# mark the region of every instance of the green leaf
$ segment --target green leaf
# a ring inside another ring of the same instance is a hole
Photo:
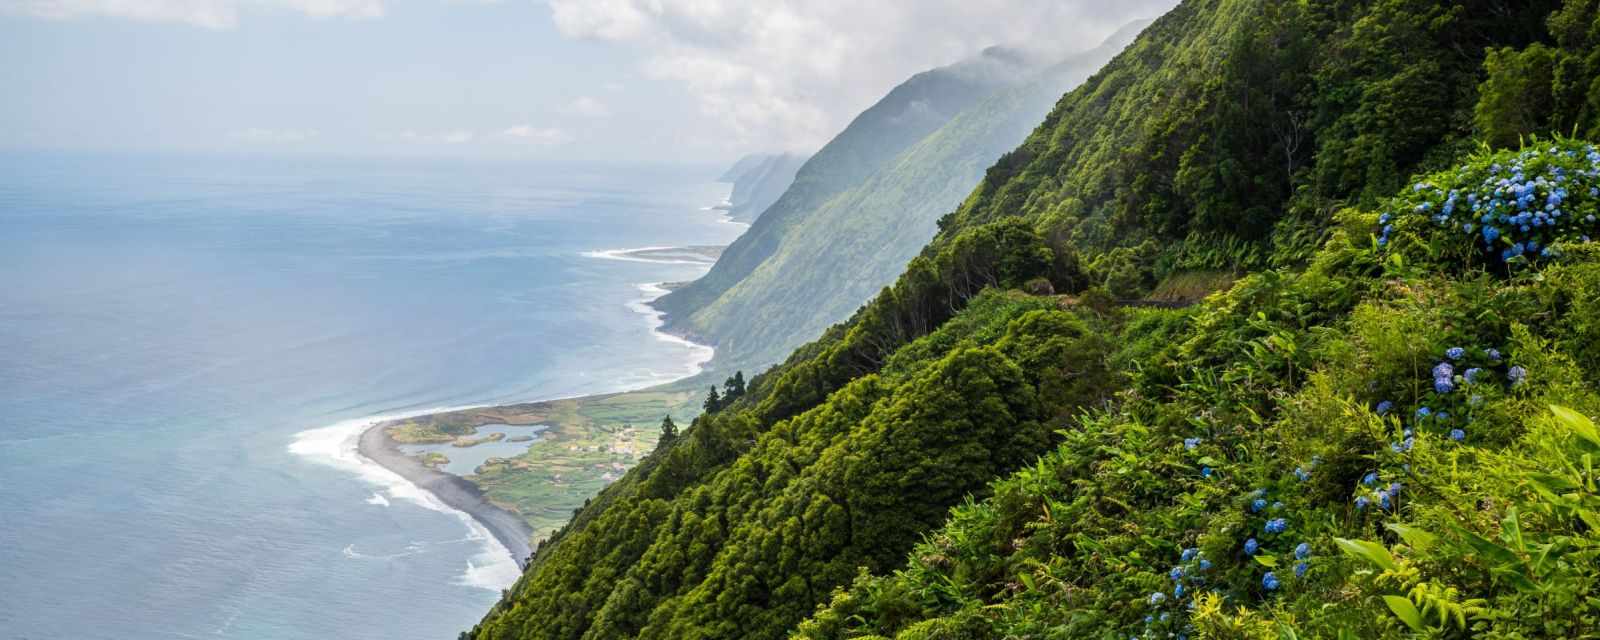
[[[1448,525],[1465,541],[1486,560],[1495,565],[1520,564],[1520,560],[1514,552],[1477,534],[1452,523]]]
[[[1577,435],[1596,447],[1600,447],[1600,434],[1593,421],[1586,416],[1571,409],[1557,405],[1550,405],[1551,410],[1559,423],[1572,431]]]
[[[1408,626],[1415,631],[1420,632],[1424,630],[1421,614],[1410,600],[1402,596],[1386,595],[1382,597],[1390,609]]]
[[[1565,477],[1557,475],[1544,473],[1529,473],[1525,476],[1531,481],[1553,494],[1559,494],[1577,490],[1581,486]]]
[[[1271,556],[1261,555],[1253,556],[1255,561],[1269,568],[1276,568],[1278,565],[1276,558]]]
[[[1491,575],[1504,579],[1517,589],[1526,592],[1536,591],[1537,587],[1529,577],[1531,573],[1526,563],[1512,551],[1457,525],[1448,525],[1483,558],[1490,567]]]
[[[1435,535],[1415,527],[1397,523],[1389,523],[1384,526],[1399,535],[1411,547],[1419,551],[1425,550],[1433,545],[1436,540]]]
[[[1507,514],[1502,521],[1502,536],[1510,546],[1511,550],[1524,553],[1527,549],[1523,539],[1517,508],[1513,505],[1508,508]]]
[[[1381,544],[1369,541],[1335,538],[1335,542],[1345,553],[1368,561],[1383,569],[1392,571],[1397,569],[1397,565],[1388,549]]]

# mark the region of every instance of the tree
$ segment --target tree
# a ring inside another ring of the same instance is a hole
[[[746,384],[742,371],[736,371],[736,373],[725,381],[724,388],[725,394],[724,399],[724,403],[730,402],[734,399],[743,396],[746,390]]]
[[[703,408],[706,413],[713,413],[721,409],[723,405],[722,400],[715,385],[711,385],[709,392],[703,404]]]
[[[670,415],[666,415],[663,419],[660,426],[661,432],[656,447],[659,450],[669,447],[676,439],[678,435],[678,430]]]

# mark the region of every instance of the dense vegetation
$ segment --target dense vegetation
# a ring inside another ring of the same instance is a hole
[[[1052,453],[989,489],[990,499],[966,504],[909,554],[909,566],[884,577],[861,576],[800,630],[798,637],[1130,637],[1267,638],[1308,637],[1593,637],[1599,630],[1600,491],[1589,459],[1600,451],[1600,436],[1587,416],[1600,412],[1595,353],[1600,337],[1600,252],[1580,238],[1600,225],[1559,234],[1555,252],[1534,261],[1514,255],[1509,273],[1497,247],[1423,214],[1415,231],[1397,230],[1387,248],[1374,242],[1379,213],[1347,212],[1344,223],[1304,273],[1257,273],[1193,310],[1131,313],[1126,345],[1141,365],[1115,409],[1084,414]],[[1516,157],[1506,153],[1428,178],[1393,204],[1436,211],[1495,162],[1508,172]],[[1581,159],[1583,174],[1564,214],[1583,220],[1597,209],[1600,161],[1592,146],[1563,145],[1536,158]]]
[[[1139,22],[1123,28],[1096,48],[1069,55],[1015,86],[1004,86],[951,118],[947,123],[888,160],[862,181],[797,216],[774,250],[734,284],[701,306],[676,308],[673,326],[713,340],[717,346],[714,368],[765,368],[849,315],[902,272],[908,262],[935,235],[937,219],[958,205],[994,160],[1023,141],[1065,91],[1077,85],[1128,44],[1147,23]]]
[[[524,577],[469,635],[480,638],[1077,637],[1592,637],[1600,632],[1595,429],[1587,417],[1600,411],[1600,255],[1585,238],[1600,233],[1600,157],[1588,143],[1549,138],[1550,130],[1589,132],[1600,115],[1590,48],[1600,1],[1503,2],[1190,0],[1154,24],[1129,49],[1060,103],[1022,147],[1003,158],[891,288],[681,432],[603,493],[537,552]],[[1131,309],[1112,304],[1195,270],[1238,271],[1230,288],[1189,309]],[[1543,106],[1509,109],[1506,92],[1558,96]],[[1547,58],[1559,73],[1525,75]]]
[[[901,157],[902,153],[944,126],[957,115],[1001,88],[1014,86],[1038,70],[1038,64],[1018,52],[993,47],[974,59],[918,74],[900,84],[860,115],[801,166],[782,196],[756,218],[750,229],[730,245],[706,275],[677,289],[652,304],[668,314],[668,329],[693,335],[719,346],[722,356],[716,364],[725,368],[771,363],[730,358],[742,346],[739,335],[724,340],[715,332],[723,327],[700,326],[690,315],[708,306],[789,243],[788,237],[797,228],[806,227],[813,213],[844,192],[851,191]],[[754,325],[765,323],[754,315],[747,321]],[[850,308],[861,304],[858,298]],[[751,309],[753,315],[764,310]]]

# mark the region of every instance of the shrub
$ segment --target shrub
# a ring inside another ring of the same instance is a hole
[[[1478,264],[1514,269],[1559,256],[1561,243],[1587,243],[1600,234],[1600,150],[1590,143],[1560,139],[1551,143],[1537,143],[1521,150],[1479,154],[1457,168],[1424,176],[1389,203],[1390,210],[1379,217],[1378,244],[1399,252],[1421,247],[1427,257],[1447,268]]]

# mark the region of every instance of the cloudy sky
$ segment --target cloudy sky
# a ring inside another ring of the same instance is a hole
[[[917,71],[953,62],[994,44],[1022,44],[1062,51],[1089,48],[1127,21],[1161,14],[1174,0],[358,0],[0,0],[0,82],[8,95],[0,103],[0,148],[211,151],[224,150],[362,155],[508,156],[647,161],[679,160],[721,161],[752,150],[816,148],[894,85]]]

